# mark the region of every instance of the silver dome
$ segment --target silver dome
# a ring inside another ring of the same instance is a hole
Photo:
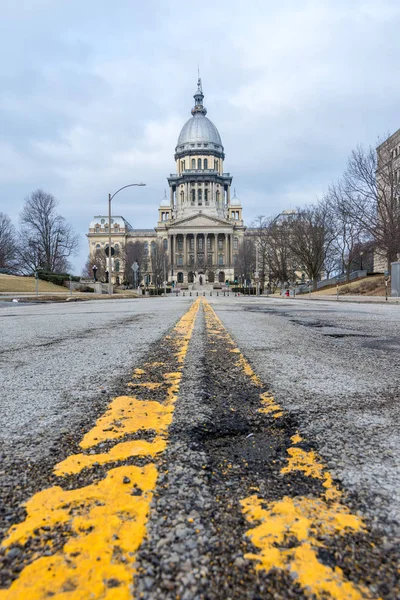
[[[215,125],[207,117],[200,113],[196,113],[184,125],[179,136],[177,144],[178,150],[180,146],[192,143],[208,143],[222,146],[222,142],[218,131]]]

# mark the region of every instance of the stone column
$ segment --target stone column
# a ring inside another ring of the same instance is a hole
[[[208,235],[206,232],[204,235],[204,242],[205,246],[204,251],[204,264],[205,270],[207,269],[208,259],[208,250],[207,245],[208,239]]]
[[[227,203],[229,207],[230,204],[230,185],[228,185],[227,190]]]
[[[174,207],[173,198],[173,188],[171,185],[170,190],[170,201],[171,207]]]
[[[194,271],[196,271],[197,263],[197,235],[196,233],[192,234],[194,235]]]
[[[228,248],[228,234],[225,233],[225,240],[224,257],[224,261],[226,267],[229,263]]]
[[[233,246],[234,240],[234,236],[233,232],[230,236],[231,240],[231,246],[230,259],[231,265],[232,267],[234,263],[233,258]]]
[[[214,233],[214,264],[217,265],[218,265],[218,234],[216,233]]]
[[[187,263],[187,234],[185,233],[183,237],[183,267],[186,267]]]

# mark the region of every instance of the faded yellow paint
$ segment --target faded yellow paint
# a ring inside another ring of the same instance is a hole
[[[128,387],[137,387],[135,388],[141,387],[152,390],[153,389],[157,389],[159,388],[164,384],[160,383],[150,382],[134,383],[130,382],[126,385],[128,385]]]
[[[326,491],[324,495],[327,500],[338,500],[341,496],[341,491],[335,486],[331,475],[315,451],[305,451],[299,448],[288,448],[287,453],[289,454],[288,465],[281,470],[282,475],[295,471],[301,471],[305,476],[323,480],[322,484]]]
[[[133,376],[136,377],[140,378],[144,373],[145,375],[145,370],[138,368],[136,368],[133,373]]]
[[[304,440],[303,439],[299,433],[297,433],[291,437],[291,441],[293,444],[297,444]]]
[[[337,600],[359,600],[373,598],[367,588],[353,584],[345,579],[342,570],[337,567],[333,569],[318,561],[318,548],[323,547],[321,537],[346,534],[350,532],[362,531],[364,527],[362,519],[350,513],[348,509],[338,503],[328,505],[324,500],[312,498],[295,498],[285,497],[281,500],[269,503],[265,508],[261,499],[254,495],[240,501],[246,520],[253,526],[246,534],[256,548],[260,550],[259,554],[249,553],[244,557],[257,561],[257,569],[269,570],[276,568],[289,571],[293,579],[299,583],[306,596],[320,599],[328,597]],[[296,540],[295,544],[291,543],[289,548],[286,542]]]
[[[283,416],[283,412],[281,407],[275,400],[272,394],[268,392],[263,392],[265,393],[260,394],[260,398],[262,407],[258,409],[258,413],[271,414],[276,418]]]
[[[122,438],[124,435],[134,433],[140,430],[149,429],[154,431],[158,434],[166,432],[172,420],[173,406],[169,405],[164,405],[156,401],[142,400],[127,396],[122,396],[115,398],[104,415],[99,418],[95,426],[85,435],[80,443],[81,448],[86,449],[106,441]]]
[[[226,330],[221,321],[207,301],[204,301],[205,318],[207,330],[207,332],[222,338],[229,344],[235,346],[234,353],[238,354],[238,360],[234,365],[238,367],[251,379],[252,383],[258,387],[262,387],[263,385],[261,379],[256,374],[247,360],[236,346],[236,344]],[[222,330],[225,334],[221,334]]]
[[[125,460],[133,456],[153,456],[165,450],[166,446],[166,442],[162,437],[157,437],[151,442],[144,440],[137,440],[119,443],[112,447],[107,453],[93,454],[80,454],[72,455],[56,465],[53,472],[58,476],[62,476],[79,473],[85,468],[89,468],[97,464],[99,465],[119,461]]]
[[[122,600],[131,599],[132,576],[134,572],[135,553],[143,539],[149,506],[157,476],[157,469],[151,464],[144,467],[124,466],[109,471],[106,478],[100,482],[77,490],[65,491],[60,487],[53,487],[38,493],[26,503],[27,517],[24,522],[12,527],[2,546],[6,548],[15,543],[24,544],[39,528],[64,524],[70,528],[71,534],[62,551],[50,557],[41,557],[26,567],[9,589],[0,591],[0,600],[40,600],[53,596],[65,600],[89,599]],[[131,494],[133,489],[138,490],[138,495]]]
[[[27,517],[23,522],[12,527],[2,545],[6,549],[13,544],[24,544],[31,538],[39,537],[41,528],[63,527],[71,533],[62,550],[51,556],[33,557],[33,562],[24,568],[8,590],[0,590],[0,600],[43,600],[54,596],[61,600],[132,600],[132,577],[135,573],[135,554],[143,539],[152,495],[157,479],[157,469],[154,463],[144,467],[122,466],[110,470],[102,481],[74,490],[64,490],[57,485],[36,494],[26,503]],[[163,374],[166,404],[123,396],[114,399],[103,416],[99,418],[92,430],[87,433],[80,444],[82,448],[90,448],[104,441],[110,441],[144,429],[150,430],[160,435],[152,442],[141,440],[119,442],[107,452],[91,455],[80,454],[69,457],[55,467],[55,473],[60,476],[80,472],[83,468],[125,459],[136,455],[153,456],[165,449],[169,424],[171,423],[174,404],[179,388],[184,359],[199,307],[198,299],[174,328],[174,344],[179,353],[179,371]],[[42,542],[48,551],[53,551],[53,543],[42,538]],[[146,376],[145,369],[135,369],[134,377]]]

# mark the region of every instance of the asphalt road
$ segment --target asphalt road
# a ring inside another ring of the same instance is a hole
[[[400,537],[399,384],[400,314],[398,306],[266,298],[214,297],[203,303],[187,297],[37,305],[11,305],[0,310],[1,447],[0,488],[0,600],[45,599],[49,593],[66,597],[105,599],[116,586],[124,598],[166,599],[275,598],[397,598],[400,593],[398,578],[398,544]],[[94,492],[107,515],[91,514]],[[127,533],[118,519],[130,521],[128,505],[132,503],[133,524]],[[73,511],[66,517],[63,511],[76,503],[80,508],[78,526]],[[113,497],[104,496],[109,477],[115,478]],[[300,535],[298,522],[307,523],[308,533]],[[95,562],[111,555],[106,565]]]

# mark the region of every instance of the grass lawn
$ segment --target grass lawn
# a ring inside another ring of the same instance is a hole
[[[339,285],[339,294],[343,295],[347,294],[354,295],[360,294],[378,296],[385,296],[385,285],[384,278],[381,274],[376,276],[372,276],[359,280]],[[322,288],[322,289],[312,293],[313,296],[332,295],[336,295],[336,286],[333,286],[326,289]],[[390,296],[390,285],[389,283],[388,292]]]
[[[10,275],[0,274],[0,292],[7,292],[11,293],[16,292],[35,292],[36,288],[35,277],[26,277]],[[68,295],[68,289],[62,286],[55,285],[49,282],[43,281],[39,279],[39,292],[62,292]]]

